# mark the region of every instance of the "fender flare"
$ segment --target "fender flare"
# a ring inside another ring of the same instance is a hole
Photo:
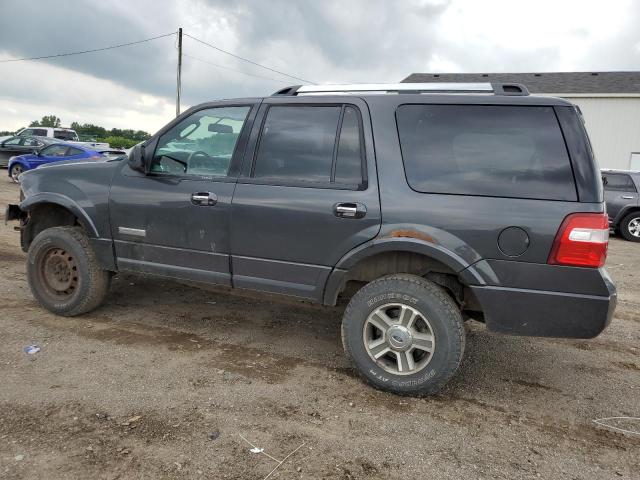
[[[360,261],[377,254],[385,252],[397,251],[421,254],[438,261],[447,266],[459,275],[463,282],[470,284],[481,285],[485,283],[483,277],[466,261],[454,252],[441,246],[418,239],[408,238],[378,238],[365,243],[353,249],[341,258],[331,272],[325,284],[323,299],[324,305],[335,305],[339,293],[342,288],[347,272]]]
[[[614,227],[618,227],[620,223],[624,218],[631,210],[635,210],[640,211],[640,205],[628,205],[624,207],[620,210],[620,211],[616,217],[613,222]]]
[[[82,207],[69,197],[56,193],[46,192],[31,195],[24,200],[19,206],[22,211],[28,212],[37,206],[46,203],[58,205],[68,210],[77,218],[79,223],[85,230],[90,238],[98,238],[99,234],[94,223]]]

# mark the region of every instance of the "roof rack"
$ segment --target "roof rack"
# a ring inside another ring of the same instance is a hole
[[[414,93],[419,94],[423,93],[456,94],[468,93],[524,96],[529,95],[527,88],[521,84],[509,83],[453,83],[435,82],[433,83],[406,83],[384,84],[304,85],[286,87],[274,93],[273,96],[321,95],[349,93],[404,93]]]

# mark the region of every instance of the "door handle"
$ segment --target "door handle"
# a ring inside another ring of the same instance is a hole
[[[621,198],[624,199],[635,199],[635,196],[631,195],[622,195]]]
[[[196,192],[191,195],[191,204],[198,206],[213,206],[217,204],[218,199],[216,194],[209,192]]]
[[[334,215],[340,218],[351,218],[356,219],[361,218],[365,216],[367,211],[365,205],[358,203],[347,202],[343,203],[338,203],[334,205]]]

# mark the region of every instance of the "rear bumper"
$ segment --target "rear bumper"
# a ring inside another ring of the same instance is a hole
[[[507,334],[530,336],[576,338],[593,338],[600,334],[610,323],[614,313],[617,301],[617,295],[615,286],[604,269],[600,269],[602,294],[567,293],[551,291],[493,286],[474,286],[470,287],[482,308],[488,330]]]

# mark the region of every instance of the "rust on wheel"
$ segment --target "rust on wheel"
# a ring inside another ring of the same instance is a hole
[[[78,269],[76,261],[72,255],[62,248],[55,247],[48,250],[42,258],[40,266],[40,271],[44,286],[49,294],[59,297],[67,297],[73,294],[77,287],[78,281]]]

